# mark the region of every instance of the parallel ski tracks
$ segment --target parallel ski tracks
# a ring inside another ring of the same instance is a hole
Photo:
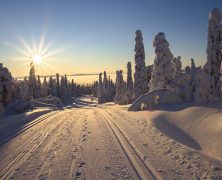
[[[8,163],[1,171],[0,175],[0,179],[7,179],[13,174],[17,167],[18,167],[27,159],[31,156],[31,153],[29,152],[32,152],[41,145],[41,144],[48,135],[50,131],[49,132],[50,128],[49,129],[42,137],[40,142],[31,146],[27,152],[24,151],[18,154],[18,156],[9,162]],[[29,123],[23,127],[20,131],[10,136],[2,142],[1,142],[0,146],[6,143],[20,134],[24,132],[34,126],[38,124],[46,119],[51,117],[60,112],[58,111],[41,116],[34,121]],[[33,141],[34,141],[40,137],[38,136],[36,137],[35,137]],[[28,142],[26,143],[30,143],[32,142]]]
[[[108,114],[102,110],[99,110],[99,111],[103,118],[106,122],[108,126],[111,130],[115,136],[118,142],[122,148],[124,152],[131,164],[137,175],[139,179],[146,180],[154,179],[157,180],[163,180],[163,179],[157,171],[148,160],[142,153],[135,145],[133,142],[126,134],[112,119],[109,114]]]
[[[48,114],[44,115],[43,115],[35,120],[23,126],[19,131],[14,134],[10,136],[0,143],[0,147],[4,144],[6,143],[17,136],[21,134],[32,127],[46,119],[58,113],[58,111],[54,112],[52,112]]]

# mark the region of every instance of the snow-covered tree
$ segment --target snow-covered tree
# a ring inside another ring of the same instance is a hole
[[[148,84],[147,73],[147,69],[145,63],[145,56],[143,40],[142,33],[140,30],[138,30],[134,33],[136,33],[135,42],[135,50],[134,48],[135,54],[135,65],[134,82],[134,99],[135,99],[144,94],[148,92]]]
[[[49,91],[48,88],[48,84],[45,76],[43,82],[42,86],[42,90],[41,94],[42,92],[42,97],[47,97],[49,95],[48,92]]]
[[[127,92],[127,87],[126,83],[123,78],[123,74],[122,70],[118,70],[120,71],[116,71],[116,84],[115,82],[116,88],[116,92],[115,101],[116,103],[121,105],[128,104],[129,104],[131,100]]]
[[[57,96],[57,80],[53,78],[52,79],[52,75],[49,79],[48,88],[49,86],[49,95],[56,96]]]
[[[38,87],[36,78],[35,73],[35,69],[34,64],[32,61],[30,65],[29,80],[29,90],[28,88],[29,97],[33,97],[35,99],[39,98],[40,96]]]
[[[152,74],[153,69],[153,65],[148,65],[147,67],[147,71],[148,85],[148,91],[150,88],[149,87]]]
[[[63,102],[67,102],[67,93],[68,93],[66,85],[67,84],[66,80],[68,80],[63,76],[61,76],[61,80],[59,90],[60,88],[60,91],[59,98],[62,99]]]
[[[98,94],[98,103],[105,103],[106,102],[105,97],[103,85],[102,78],[102,73],[100,73],[99,76],[98,91],[97,96]]]
[[[108,82],[108,95],[107,99],[108,97],[107,101],[110,102],[112,102],[116,93],[115,88],[115,84],[114,84],[112,79],[111,79],[109,75]]]
[[[173,61],[174,73],[174,78],[178,76],[181,72],[182,65],[181,61],[181,57],[179,55],[176,59],[175,57]]]
[[[40,76],[38,74],[37,79],[37,84],[39,97],[41,97],[42,93],[42,86]]]
[[[13,79],[10,72],[9,71],[5,66],[4,68],[2,63],[0,63],[0,114],[3,113],[5,107],[10,103],[11,97],[11,93],[12,81]]]
[[[150,91],[157,89],[166,88],[166,84],[170,83],[173,79],[174,74],[173,61],[173,56],[170,50],[168,41],[165,38],[165,34],[161,32],[155,36],[153,43],[154,48],[155,46],[155,52],[156,56],[154,61],[153,70],[149,86],[150,87]]]
[[[210,83],[211,85],[209,91],[209,100],[212,101],[217,99],[222,96],[221,95],[221,79],[220,81],[221,76],[220,69],[221,71],[222,54],[222,50],[221,52],[222,46],[222,25],[220,24],[221,20],[221,14],[219,10],[215,8],[209,13],[208,28],[208,34],[207,53],[207,62],[204,66],[204,68],[207,73],[210,77]]]
[[[191,58],[191,69],[195,69],[196,67],[195,62],[193,58]]]
[[[207,102],[209,99],[209,89],[211,85],[210,84],[210,79],[206,72],[203,69],[199,68],[194,68],[196,69],[192,69],[191,74],[191,84],[192,88],[193,100],[195,102]]]
[[[125,83],[123,78],[123,74],[122,70],[118,70],[120,71],[116,71],[116,96],[120,96],[118,95],[125,93],[126,91],[126,83]]]
[[[59,96],[60,92],[60,82],[59,84],[60,80],[60,77],[58,73],[56,73],[56,92],[55,96]]]
[[[131,62],[128,62],[127,65],[127,92],[130,98],[132,98],[133,92],[133,80],[132,75]]]
[[[103,80],[102,84],[103,82],[103,87],[104,95],[107,96],[108,96],[108,81],[106,71],[104,71],[103,76]]]

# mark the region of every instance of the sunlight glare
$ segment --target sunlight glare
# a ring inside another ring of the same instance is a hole
[[[42,62],[42,58],[41,55],[37,54],[38,55],[34,55],[32,58],[34,62],[34,63],[39,64]]]

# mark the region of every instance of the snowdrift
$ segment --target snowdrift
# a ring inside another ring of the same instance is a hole
[[[156,128],[169,137],[179,142],[196,150],[199,150],[208,155],[212,156],[216,158],[222,159],[222,146],[221,142],[222,132],[222,103],[218,103],[216,104],[203,104],[200,106],[195,106],[189,107],[176,111],[156,111],[151,118]]]
[[[50,96],[47,98],[40,98],[35,101],[38,102],[39,105],[43,104],[47,104],[51,106],[49,107],[54,106],[60,108],[64,107],[63,106],[63,105],[62,101],[57,97]],[[44,105],[43,107],[45,107]]]
[[[182,102],[182,99],[175,93],[168,89],[160,89],[147,93],[142,96],[141,96],[130,106],[128,110],[131,111],[137,111],[147,109],[151,109],[155,107],[155,106],[160,104],[171,103]]]

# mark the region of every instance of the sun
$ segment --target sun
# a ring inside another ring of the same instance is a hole
[[[41,64],[42,60],[42,56],[38,54],[37,54],[33,56],[32,55],[32,60],[33,60],[35,64]]]

